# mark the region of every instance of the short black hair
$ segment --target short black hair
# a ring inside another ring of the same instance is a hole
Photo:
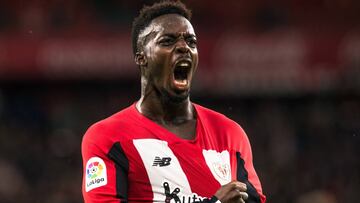
[[[141,32],[150,24],[152,20],[160,16],[168,14],[178,14],[184,17],[188,20],[190,21],[192,14],[190,10],[180,1],[179,0],[175,1],[168,0],[164,0],[153,4],[154,5],[148,6],[144,5],[144,6],[140,11],[139,15],[134,19],[132,27],[132,44],[133,54],[135,55],[138,50],[138,39]]]

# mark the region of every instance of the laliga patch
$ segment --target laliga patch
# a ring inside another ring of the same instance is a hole
[[[97,157],[92,157],[87,161],[86,165],[85,190],[87,192],[97,187],[103,186],[107,184],[107,177],[106,166],[104,162],[101,158]]]

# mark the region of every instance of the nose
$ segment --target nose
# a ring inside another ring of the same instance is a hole
[[[189,47],[185,40],[182,38],[178,40],[176,44],[176,52],[181,53],[188,53],[189,51]]]

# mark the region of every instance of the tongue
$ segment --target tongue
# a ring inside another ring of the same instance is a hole
[[[187,79],[175,79],[174,82],[175,86],[179,88],[183,88],[186,87],[188,83]]]

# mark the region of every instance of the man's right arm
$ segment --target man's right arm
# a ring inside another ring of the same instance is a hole
[[[85,203],[98,203],[102,202],[113,203],[118,203],[122,200],[127,200],[127,160],[125,156],[120,156],[121,148],[119,143],[113,145],[110,149],[106,150],[106,147],[100,147],[103,146],[94,137],[94,133],[99,133],[90,128],[85,135],[82,142],[83,173],[82,191],[84,200]]]

